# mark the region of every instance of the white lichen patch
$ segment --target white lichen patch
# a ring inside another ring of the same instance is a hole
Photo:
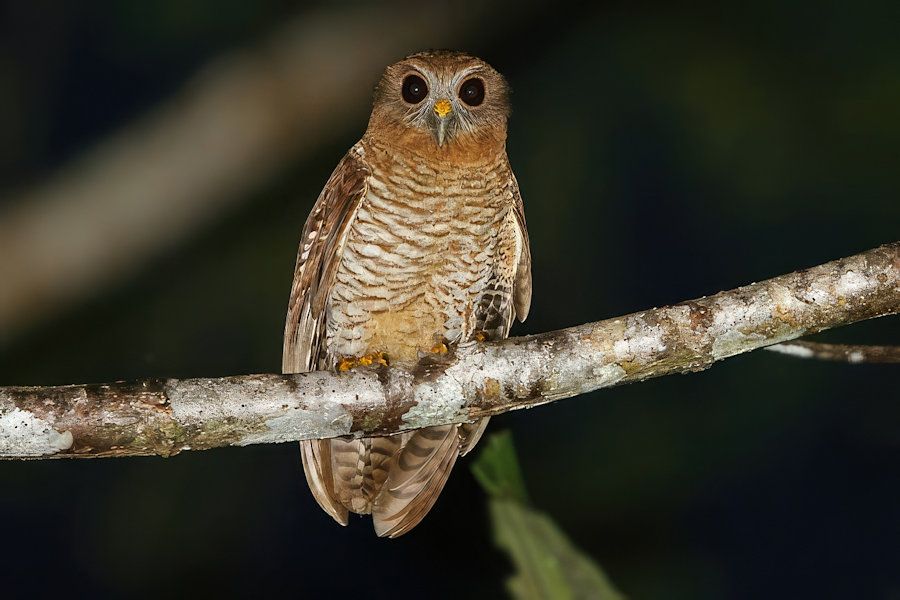
[[[854,271],[848,271],[840,277],[835,291],[838,295],[844,297],[858,296],[864,294],[869,285],[869,281],[865,276]]]
[[[459,392],[455,393],[447,389],[447,385],[422,384],[416,388],[416,397],[423,400],[410,409],[402,416],[402,420],[412,428],[417,428],[436,423],[445,423],[459,420],[459,416],[463,414],[464,397],[461,388]]]
[[[614,342],[613,347],[617,361],[632,360],[636,357],[648,358],[654,354],[665,351],[664,332],[663,328],[658,324],[648,325],[642,314],[627,318],[627,327],[624,332],[623,339]]]
[[[796,297],[793,292],[789,287],[772,283],[769,292],[777,313],[782,315],[805,309],[804,302]]]
[[[450,368],[440,377],[434,381],[421,383],[414,387],[414,397],[418,400],[418,404],[410,409],[402,416],[402,420],[412,428],[416,428],[440,422],[450,422],[458,419],[464,412],[465,394],[459,379],[465,379],[465,367],[460,366],[469,363],[474,360],[484,366],[483,355],[475,355],[466,358]]]
[[[822,306],[830,304],[833,300],[831,293],[826,289],[814,283],[805,290],[798,291],[798,293],[803,300],[807,302]]]
[[[317,429],[317,436],[325,436],[346,435],[350,433],[353,419],[350,414],[338,404],[327,406],[327,414],[318,413],[311,415],[309,411],[295,410],[287,411],[281,416],[271,418],[264,421],[265,429],[260,432],[245,434],[236,445],[244,446],[253,444],[268,443],[281,443],[297,440],[297,432],[305,429],[312,423],[327,420],[330,427]]]
[[[626,370],[616,364],[608,364],[593,368],[593,375],[598,379],[591,383],[598,388],[611,387],[626,377]]]
[[[776,352],[801,358],[811,358],[815,356],[815,353],[810,349],[806,347],[794,344],[778,344],[767,348],[768,350]]]
[[[712,356],[715,361],[748,351],[762,344],[767,339],[764,335],[757,333],[745,334],[736,329],[732,329],[724,332],[716,337],[712,346]]]
[[[722,298],[718,307],[713,314],[713,320],[710,330],[710,334],[715,335],[721,335],[720,332],[727,332],[733,328],[748,325],[755,326],[760,319],[760,315],[754,314],[753,307],[749,306],[744,302],[739,299],[727,298]]]
[[[9,457],[32,457],[52,455],[72,447],[74,441],[71,431],[58,432],[50,423],[37,417],[30,412],[15,408],[10,411],[0,415],[0,456]]]

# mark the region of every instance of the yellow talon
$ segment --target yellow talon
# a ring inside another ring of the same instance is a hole
[[[388,367],[388,358],[385,352],[377,352],[354,358],[355,357],[343,358],[337,363],[337,370],[342,371],[347,371],[357,366],[370,366],[373,364],[380,364]]]

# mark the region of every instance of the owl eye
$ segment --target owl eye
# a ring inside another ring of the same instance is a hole
[[[473,107],[480,105],[484,101],[485,95],[485,90],[483,81],[478,78],[472,78],[467,80],[460,86],[459,93],[459,98],[466,104]]]
[[[402,86],[402,96],[405,101],[410,104],[417,104],[423,101],[428,94],[428,89],[427,85],[423,79],[416,75],[408,75],[404,80]]]

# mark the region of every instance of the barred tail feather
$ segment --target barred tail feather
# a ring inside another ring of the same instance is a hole
[[[372,511],[375,530],[379,536],[396,537],[410,530],[421,521],[433,505],[444,486],[459,453],[460,439],[457,425],[446,425],[421,429],[413,433],[405,445],[395,457],[387,477],[373,504]]]
[[[309,440],[300,442],[301,456],[308,485],[320,507],[336,521],[345,527],[348,523],[348,509],[335,500],[332,494],[333,482],[331,454],[331,445],[329,440]]]

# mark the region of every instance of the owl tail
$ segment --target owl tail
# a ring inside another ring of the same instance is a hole
[[[346,526],[348,522],[348,509],[335,499],[332,493],[333,483],[331,451],[331,441],[327,440],[300,441],[301,456],[308,485],[320,507],[340,524]]]
[[[353,440],[332,440],[301,442],[302,455],[308,482],[320,506],[338,522],[346,526],[348,512],[371,513],[376,533],[383,537],[398,537],[415,527],[430,510],[444,486],[458,456],[473,449],[489,420],[483,419],[474,424],[448,425],[431,427],[396,436]]]

